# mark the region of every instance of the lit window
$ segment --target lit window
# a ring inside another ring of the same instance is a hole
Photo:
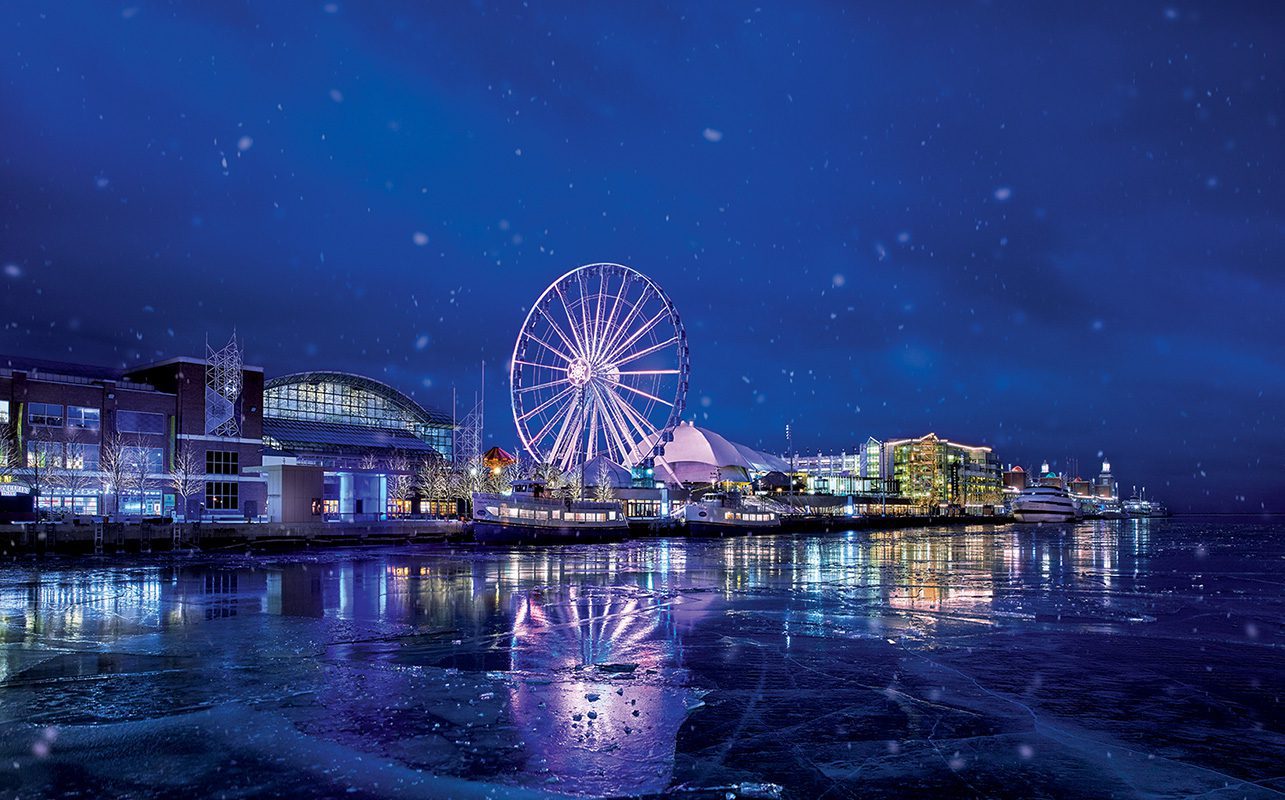
[[[31,425],[51,427],[61,427],[63,423],[63,406],[59,404],[36,403],[32,402],[29,407],[28,420]]]
[[[91,407],[67,406],[67,427],[95,431],[100,430],[100,409]]]
[[[126,463],[132,466],[139,465],[144,465],[148,473],[157,473],[163,471],[163,452],[161,448],[149,447],[128,446],[123,448],[123,453]]]
[[[72,443],[66,445],[66,465],[68,469],[92,471],[98,470],[99,464],[100,446],[96,444]]]
[[[212,511],[225,510],[236,510],[239,505],[238,483],[229,481],[211,481],[206,483],[206,508]]]
[[[27,451],[27,467],[33,469],[61,468],[64,464],[63,455],[63,443],[59,442],[37,441],[28,442]]]

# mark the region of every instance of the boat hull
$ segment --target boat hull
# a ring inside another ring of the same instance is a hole
[[[1012,515],[1017,522],[1026,523],[1052,523],[1071,522],[1075,520],[1075,512],[1058,509],[1049,509],[1045,510],[1035,509],[1014,509]]]
[[[493,522],[473,521],[473,536],[475,541],[481,544],[570,544],[621,541],[629,536],[629,525],[587,527],[516,524],[505,524]]]
[[[777,533],[781,531],[780,525],[757,525],[735,524],[688,520],[686,523],[688,535],[696,537],[729,537],[744,536],[754,534],[766,534]]]

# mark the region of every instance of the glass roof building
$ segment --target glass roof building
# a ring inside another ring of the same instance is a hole
[[[273,378],[264,386],[264,441],[267,449],[299,456],[310,456],[313,462],[343,462],[346,458],[359,459],[372,455],[383,456],[396,452],[418,457],[436,454],[448,460],[452,457],[453,426],[450,417],[439,411],[428,409],[387,384],[354,374],[318,370]]]
[[[268,482],[268,512],[274,521],[299,522],[312,520],[363,521],[386,519],[417,513],[440,513],[423,507],[414,484],[414,476],[424,460],[439,457],[452,460],[454,427],[451,418],[443,412],[426,408],[389,385],[363,376],[333,371],[313,371],[277,377],[265,383],[263,395],[263,472]]]

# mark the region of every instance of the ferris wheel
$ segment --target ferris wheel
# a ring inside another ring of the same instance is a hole
[[[529,312],[515,343],[510,375],[513,415],[522,444],[535,459],[569,470],[601,454],[630,467],[662,450],[683,413],[689,374],[688,344],[685,330],[672,301],[656,283],[634,269],[617,264],[601,263],[582,266],[561,276],[541,294]]]

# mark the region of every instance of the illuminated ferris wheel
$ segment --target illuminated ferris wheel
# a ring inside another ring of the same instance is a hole
[[[542,293],[529,312],[515,344],[510,375],[513,415],[522,444],[535,459],[569,470],[600,454],[629,467],[658,452],[670,440],[684,408],[689,374],[688,346],[685,331],[672,301],[658,285],[634,269],[617,264],[603,263],[581,266],[560,277]]]

